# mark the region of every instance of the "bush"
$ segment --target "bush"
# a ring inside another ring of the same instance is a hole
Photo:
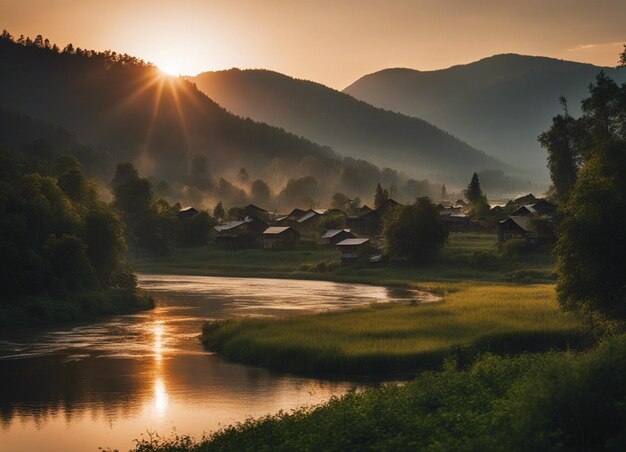
[[[512,239],[505,242],[502,247],[502,254],[507,257],[511,258],[514,257],[518,257],[528,253],[531,249],[530,245],[526,239]]]

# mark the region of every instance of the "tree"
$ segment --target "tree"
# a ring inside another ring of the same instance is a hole
[[[446,185],[444,184],[442,184],[440,194],[440,200],[446,200],[448,196],[447,191]]]
[[[336,209],[341,210],[345,212],[348,210],[349,200],[349,199],[345,194],[341,193],[334,193],[332,197],[332,198],[330,206],[332,209]]]
[[[581,312],[590,319],[611,320],[626,320],[626,230],[626,218],[623,214],[626,208],[626,140],[613,140],[599,145],[592,150],[590,158],[584,163],[569,200],[565,207],[564,220],[559,230],[556,248],[558,281],[557,288],[558,302],[564,310]]]
[[[215,220],[219,221],[223,221],[225,219],[226,215],[222,202],[223,201],[218,201],[218,202],[214,208],[213,212],[213,216]]]
[[[383,203],[389,199],[389,194],[388,190],[382,188],[382,187],[379,182],[376,187],[376,190],[374,200],[374,204],[375,208],[377,208],[383,204]]]
[[[414,261],[423,261],[433,256],[443,245],[447,239],[448,234],[435,205],[426,197],[422,197],[412,206],[398,206],[391,211],[386,219],[383,232],[386,252],[391,256]]]
[[[554,117],[552,125],[549,130],[541,134],[538,138],[540,145],[545,148],[548,154],[548,166],[551,178],[554,185],[556,197],[559,202],[565,202],[568,198],[573,188],[578,170],[581,154],[579,143],[576,120],[568,114],[566,98],[561,97],[560,101],[563,108],[563,113]]]
[[[620,116],[620,88],[615,81],[610,78],[602,71],[596,76],[595,83],[589,84],[589,90],[590,96],[582,101],[583,118],[586,122],[589,130],[593,138],[597,142],[614,137],[618,129],[618,120]]]
[[[483,193],[480,184],[479,178],[477,174],[478,173],[474,173],[470,183],[465,191],[465,196],[469,203],[472,206],[478,202],[483,198]]]
[[[623,51],[620,53],[618,67],[626,67],[626,45],[625,43]]]

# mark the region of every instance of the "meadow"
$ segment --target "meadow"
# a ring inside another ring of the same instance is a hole
[[[219,352],[231,360],[298,373],[325,373],[363,375],[386,375],[413,374],[425,369],[439,368],[447,356],[455,355],[467,360],[484,351],[510,354],[582,347],[588,340],[578,319],[558,310],[553,285],[531,285],[523,286],[475,284],[456,284],[455,290],[445,294],[443,301],[412,305],[402,304],[378,304],[359,309],[274,319],[242,318],[204,324],[203,341],[208,349]]]
[[[339,253],[332,249],[276,251],[257,249],[229,250],[210,245],[194,248],[174,248],[170,256],[157,258],[131,257],[131,261],[136,271],[148,273],[164,273],[198,275],[309,279],[316,279],[414,288],[425,287],[431,289],[442,285],[437,282],[451,282],[472,281],[514,283],[549,283],[554,281],[554,259],[549,250],[517,256],[502,256],[496,248],[496,233],[451,233],[447,243],[434,261],[421,265],[392,262],[377,266],[362,264],[342,266],[339,260]]]

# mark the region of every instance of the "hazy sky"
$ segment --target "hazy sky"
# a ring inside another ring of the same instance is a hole
[[[412,0],[214,0],[57,0],[0,0],[0,28],[5,28],[15,35],[43,35],[62,47],[69,42],[79,47],[100,50],[111,49],[132,54],[152,62],[171,72],[194,74],[202,71],[232,68],[267,68],[298,77],[317,81],[341,89],[366,73],[389,67],[407,67],[424,70],[443,68],[506,52],[548,56],[603,65],[615,65],[618,53],[626,41],[626,0]]]

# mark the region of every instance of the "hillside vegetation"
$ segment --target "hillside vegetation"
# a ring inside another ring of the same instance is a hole
[[[191,78],[203,92],[234,113],[281,127],[291,132],[308,137],[320,143],[330,145],[339,153],[393,167],[401,167],[415,176],[424,177],[443,176],[443,180],[463,180],[474,171],[506,168],[505,164],[425,121],[386,111],[357,100],[350,96],[317,83],[292,78],[272,71],[231,69],[227,71],[207,72]]]
[[[626,82],[626,69],[603,68],[591,65],[548,58],[508,54],[494,56],[472,63],[434,71],[422,71],[400,68],[388,69],[364,76],[346,88],[344,92],[373,105],[429,121],[496,157],[516,165],[536,168],[547,178],[545,167],[545,153],[540,149],[536,139],[554,115],[560,112],[559,96],[564,96],[569,100],[570,112],[577,116],[580,112],[580,102],[587,94],[587,88],[601,69],[618,82]]]

